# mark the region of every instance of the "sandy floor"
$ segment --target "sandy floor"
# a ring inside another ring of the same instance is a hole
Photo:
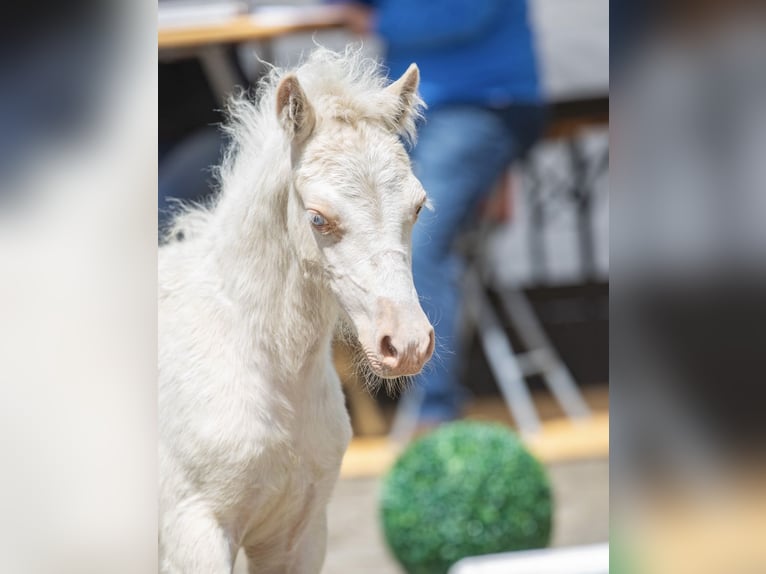
[[[343,479],[338,483],[328,510],[329,531],[328,552],[324,570],[324,574],[350,574],[360,572],[367,574],[403,574],[388,552],[378,525],[377,502],[378,478],[360,479]],[[553,546],[565,546],[608,541],[609,521],[608,507],[609,499],[608,481],[609,468],[607,459],[552,464],[548,467],[556,499],[556,509]],[[246,574],[245,560],[239,560],[234,574]]]

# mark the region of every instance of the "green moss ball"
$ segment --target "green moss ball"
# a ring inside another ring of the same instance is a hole
[[[526,449],[514,433],[500,425],[465,421],[445,425],[412,443],[400,457],[383,482],[381,496],[381,520],[388,545],[409,574],[445,574],[452,564],[465,557],[493,553],[544,547],[549,544],[552,524],[552,503],[550,486],[543,467]]]

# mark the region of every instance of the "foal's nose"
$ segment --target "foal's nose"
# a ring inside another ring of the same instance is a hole
[[[378,349],[382,364],[385,368],[389,376],[404,376],[417,374],[431,357],[433,353],[435,344],[434,337],[434,330],[426,319],[427,328],[422,326],[418,329],[399,328],[396,333],[383,332],[379,338]]]

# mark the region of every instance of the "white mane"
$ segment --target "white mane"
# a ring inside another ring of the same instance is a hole
[[[353,125],[361,121],[380,123],[397,132],[409,143],[414,145],[416,138],[416,123],[422,116],[424,101],[416,94],[406,110],[403,106],[403,101],[383,90],[389,83],[385,68],[375,60],[364,57],[361,48],[350,46],[342,54],[319,46],[297,69],[289,70],[274,67],[261,79],[254,93],[246,91],[232,97],[227,106],[227,120],[223,127],[230,140],[221,164],[215,171],[219,190],[225,189],[228,181],[237,179],[238,165],[243,153],[250,157],[257,156],[269,139],[269,134],[283,134],[277,119],[275,93],[281,79],[290,72],[296,75],[317,112],[318,121],[334,119]],[[165,237],[171,239],[180,235],[186,238],[194,237],[208,223],[210,211],[215,205],[214,201],[206,205],[196,204],[177,205],[173,224]]]

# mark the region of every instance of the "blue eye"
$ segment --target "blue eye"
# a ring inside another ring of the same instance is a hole
[[[327,225],[327,220],[320,214],[316,212],[310,212],[309,217],[311,224],[316,227],[323,227]]]

